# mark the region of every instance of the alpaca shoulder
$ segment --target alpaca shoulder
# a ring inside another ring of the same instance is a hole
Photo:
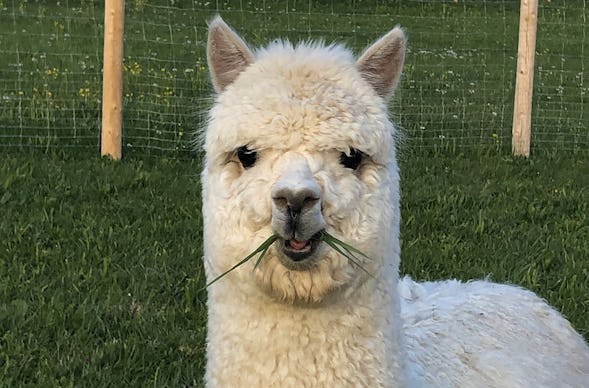
[[[406,345],[411,372],[438,386],[444,386],[443,381],[449,386],[498,386],[525,387],[533,383],[540,386],[560,386],[581,387],[589,385],[589,358],[584,340],[571,326],[569,322],[543,300],[530,291],[514,286],[483,281],[460,282],[455,280],[436,282],[417,283],[405,277],[399,284]],[[567,349],[569,354],[562,354],[562,349]]]

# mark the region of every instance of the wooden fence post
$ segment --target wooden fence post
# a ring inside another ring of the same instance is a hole
[[[108,155],[115,160],[119,160],[122,155],[122,87],[123,65],[123,36],[124,14],[124,0],[105,0],[103,72],[102,116],[101,143],[101,155]]]
[[[520,13],[517,70],[515,91],[512,136],[512,154],[528,157],[530,152],[532,103],[534,71],[534,65],[537,23],[538,0],[521,0]]]

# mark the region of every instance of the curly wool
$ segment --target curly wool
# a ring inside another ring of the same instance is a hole
[[[300,198],[301,233],[310,225],[324,225],[325,230],[366,253],[372,259],[360,258],[365,272],[338,253],[320,244],[304,264],[292,263],[285,252],[286,238],[275,242],[255,272],[251,262],[243,265],[209,288],[206,383],[208,387],[577,387],[589,386],[589,348],[569,322],[532,292],[514,286],[495,284],[487,281],[418,283],[408,278],[399,279],[399,174],[396,160],[395,129],[388,117],[387,102],[399,79],[405,52],[405,35],[397,27],[373,44],[356,60],[344,46],[306,43],[295,46],[281,40],[255,52],[218,17],[210,23],[207,53],[211,77],[217,93],[204,138],[206,157],[203,173],[204,262],[208,282],[227,270],[277,230],[283,220],[279,204],[287,199],[276,195],[278,185],[289,197],[309,192]],[[356,169],[345,168],[340,161],[352,148],[361,152],[364,158]],[[245,147],[255,153],[255,164],[243,166],[236,151]]]

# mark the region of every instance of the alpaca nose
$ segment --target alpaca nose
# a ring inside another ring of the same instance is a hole
[[[319,232],[325,228],[325,221],[322,214],[322,191],[312,171],[307,158],[298,153],[288,152],[277,161],[275,169],[281,172],[271,189],[272,213],[271,224],[273,231],[285,241],[294,241],[296,245],[310,240]]]
[[[313,186],[298,187],[290,187],[279,187],[272,190],[272,226],[274,230],[279,236],[285,240],[292,240],[301,242],[309,240],[321,230],[325,228],[325,224],[321,212],[321,205],[320,192],[318,188]]]
[[[316,233],[325,228],[325,223],[321,211],[321,189],[317,183],[310,174],[300,174],[299,170],[299,174],[295,173],[283,175],[273,186],[271,191],[272,207],[272,228],[279,236],[285,240],[289,240],[306,241],[312,238]]]
[[[283,187],[276,190],[272,193],[272,199],[275,205],[282,213],[287,214],[291,219],[296,220],[302,212],[303,213],[313,207],[320,199],[320,193],[312,188],[309,187],[296,189],[292,188]]]

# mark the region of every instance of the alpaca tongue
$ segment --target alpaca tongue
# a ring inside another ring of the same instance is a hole
[[[296,250],[301,250],[307,246],[308,242],[309,241],[299,241],[294,239],[290,239],[289,242],[290,247]]]

